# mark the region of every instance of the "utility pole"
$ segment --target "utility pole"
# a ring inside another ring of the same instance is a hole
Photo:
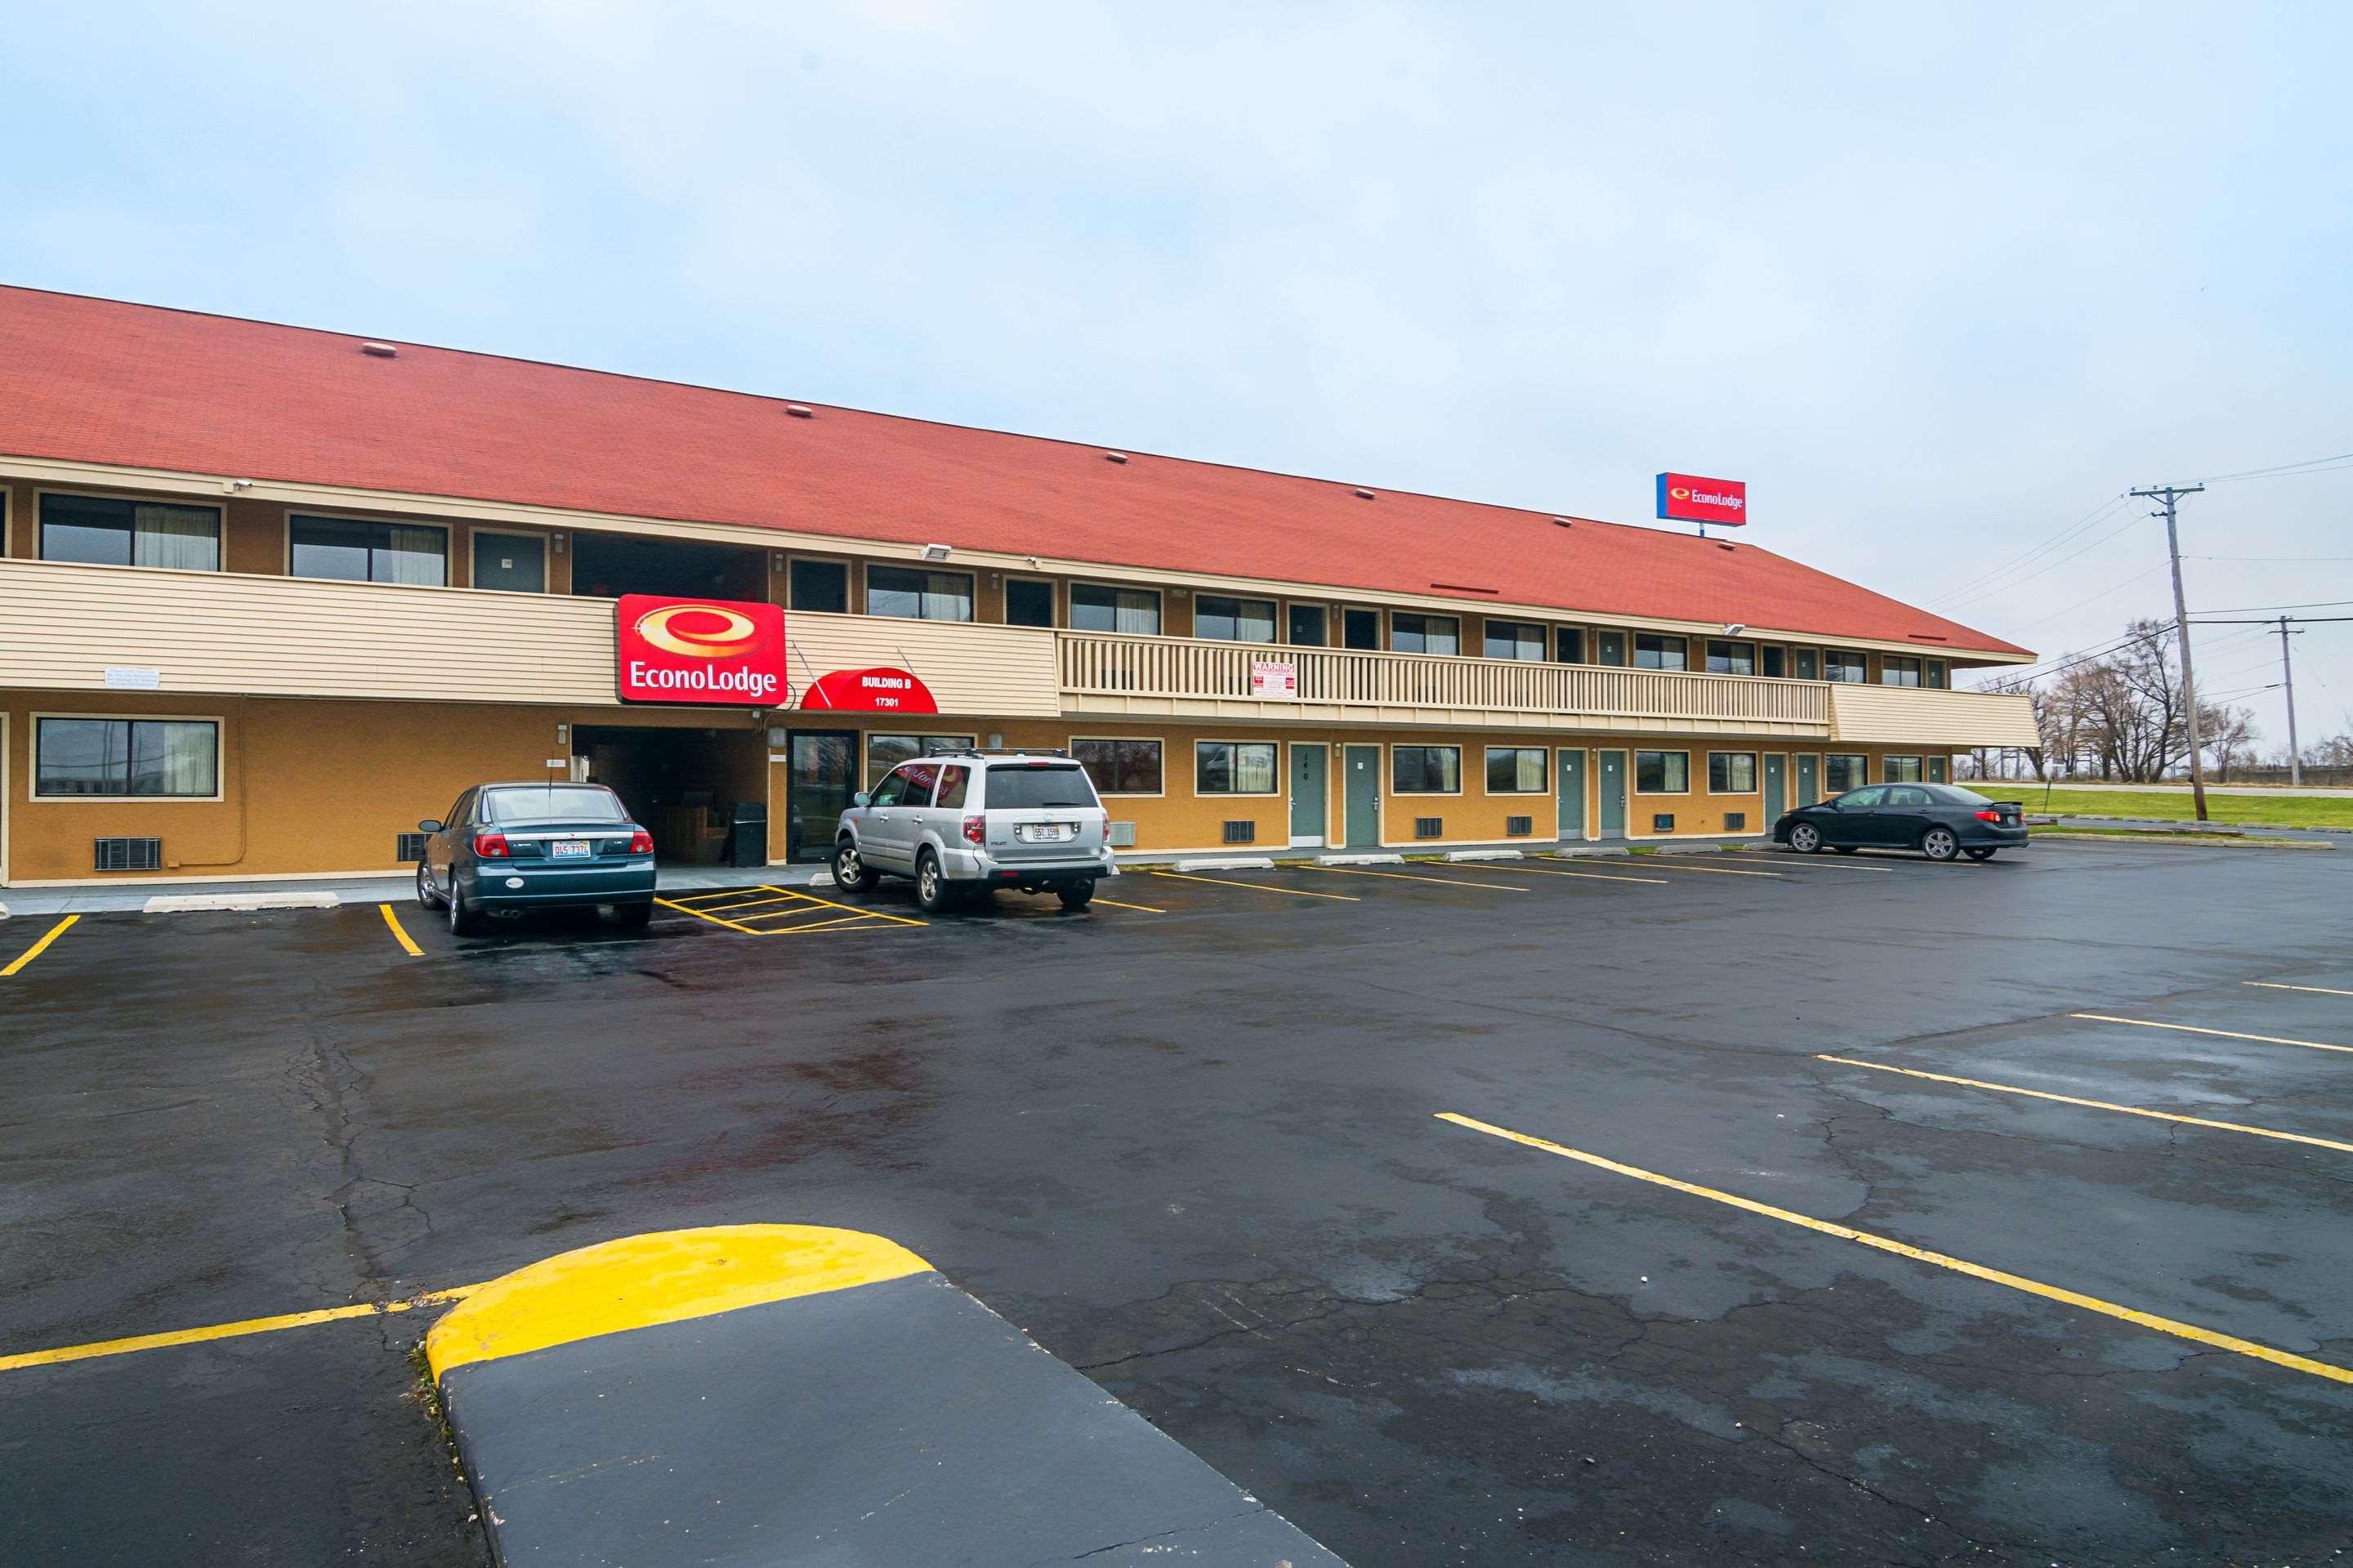
[[[2175,508],[2179,496],[2202,493],[2202,483],[2187,487],[2167,486],[2131,490],[2131,496],[2160,500],[2163,510],[2150,514],[2162,517],[2167,525],[2187,723],[2187,739],[2196,820],[2209,821],[2188,618],[2182,583]]]
[[[2294,702],[2289,638],[2289,618],[2283,614],[2279,619],[2279,634],[2282,647],[2283,673],[2290,754],[2291,787],[2301,787],[2300,751],[2298,745]]]

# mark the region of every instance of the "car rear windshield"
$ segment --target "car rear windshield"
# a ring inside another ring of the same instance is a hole
[[[483,816],[490,821],[506,825],[554,821],[621,822],[629,820],[616,795],[603,788],[570,785],[541,788],[530,787],[487,791]]]
[[[988,770],[985,805],[988,809],[1052,809],[1093,807],[1098,803],[1083,769],[1075,764],[995,766]]]

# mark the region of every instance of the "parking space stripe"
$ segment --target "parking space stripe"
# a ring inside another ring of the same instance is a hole
[[[1439,884],[1476,887],[1493,891],[1510,891],[1525,893],[1530,890],[1523,886],[1436,876],[1417,875],[1411,874],[1373,871],[1356,868],[1310,864],[1302,868],[1332,874],[1379,877],[1424,884]]]
[[[2353,990],[2251,980],[2241,983],[2253,987],[2340,996],[2353,997]]]
[[[1891,873],[1895,868],[1886,865],[1859,864],[1844,859],[1825,859],[1818,857],[1805,857],[1795,862],[1808,869],[1839,869],[1882,874]]]
[[[1559,867],[1514,864],[1507,868],[1510,874],[1536,874],[1584,879],[1660,885],[1668,885],[1672,879],[1633,875],[1625,874],[1574,870]]]
[[[1166,913],[1165,909],[1150,906],[1125,903],[1098,896],[1092,902],[1108,906],[1113,907],[1154,913]]]
[[[464,1286],[427,1293],[401,1301],[362,1304],[250,1319],[0,1356],[0,1372],[281,1330],[334,1321],[391,1314],[457,1301],[481,1288],[478,1286]]]
[[[1439,1119],[1616,1173],[1956,1272],[2131,1323],[2197,1343],[2237,1353],[2341,1383],[2353,1384],[2353,1371],[2182,1321],[2138,1310],[2007,1272],[1620,1162],[1453,1113],[1435,1113]]]
[[[768,897],[739,901],[728,904],[696,906],[700,911],[715,914],[726,914],[774,904],[793,904],[801,902],[799,895],[788,893]]]
[[[929,923],[921,919],[895,915],[881,910],[862,908],[817,897],[802,892],[799,895],[811,903],[877,919],[908,926],[923,927]]]
[[[1350,902],[1361,902],[1356,896],[1329,894],[1224,879],[1155,870],[1153,875],[1170,879],[1243,888],[1254,891],[1288,895]]]
[[[2254,1135],[2353,1153],[2353,1143],[2234,1123],[2144,1108],[1964,1077],[1949,1075],[1820,1053],[1816,1059],[1937,1082],[2122,1113],[2168,1122]]]
[[[68,915],[5,967],[0,967],[0,978],[13,977],[43,953],[58,937],[79,921],[79,915]]]
[[[2070,1017],[2085,1020],[2196,1033],[2259,1043],[2278,1044],[2337,1052],[2353,1053],[2353,1046],[2196,1026],[2083,1012],[2071,1012]]]
[[[1683,871],[1701,874],[1773,878],[1783,878],[1788,874],[1781,872],[1692,865],[1661,857],[1646,857],[1642,863],[1649,869]]]
[[[751,928],[687,905],[657,896],[652,902],[661,906],[745,934],[758,934]]]
[[[404,928],[390,903],[381,903],[378,906],[385,925],[400,946],[409,956],[423,957],[422,950]]]

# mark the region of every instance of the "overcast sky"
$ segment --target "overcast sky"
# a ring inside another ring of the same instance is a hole
[[[2353,453],[2353,6],[1461,6],[547,4],[44,5],[13,19],[0,111],[0,277],[17,282],[559,361],[1145,450],[1641,523],[1663,467],[1749,481],[1757,542],[2048,652],[2106,642],[2129,615],[2170,613],[2160,525],[2120,510],[1991,583],[1975,580],[2059,535],[2128,487]],[[2192,610],[2353,599],[2353,465],[2301,477],[2221,482],[2182,507]],[[2254,706],[2269,746],[2282,739],[2277,639],[2217,629],[2201,683]],[[2353,726],[2353,623],[2297,640],[2306,739]]]

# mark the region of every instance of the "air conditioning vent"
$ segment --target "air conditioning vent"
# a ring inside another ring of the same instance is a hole
[[[1415,821],[1415,835],[1417,839],[1435,839],[1443,836],[1443,819],[1436,817],[1417,817]]]
[[[1114,848],[1133,848],[1137,842],[1136,823],[1132,821],[1114,821],[1110,823],[1109,844]]]
[[[1726,812],[1725,818],[1725,827],[1727,832],[1746,832],[1746,812]]]
[[[99,872],[125,872],[162,870],[161,837],[144,838],[99,838],[94,841],[94,869]]]
[[[395,863],[419,863],[424,858],[428,834],[412,832],[397,833]]]
[[[1675,817],[1670,813],[1655,813],[1652,819],[1652,829],[1654,832],[1666,833],[1672,832],[1675,829]]]
[[[1228,821],[1223,823],[1223,842],[1229,844],[1255,842],[1257,822],[1253,820]]]
[[[1506,837],[1533,836],[1533,816],[1507,816],[1506,822]]]

